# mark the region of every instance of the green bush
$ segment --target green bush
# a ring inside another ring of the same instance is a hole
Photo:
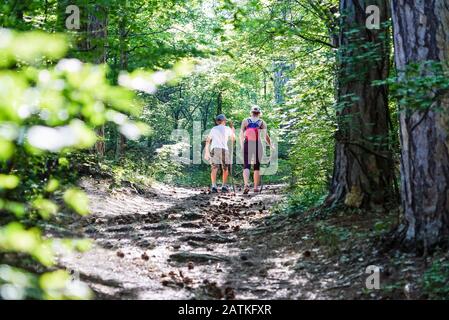
[[[63,199],[65,206],[82,215],[89,214],[88,198],[82,191],[69,185],[69,181],[76,182],[73,159],[80,156],[80,151],[92,148],[97,139],[95,128],[111,121],[120,127],[121,132],[131,138],[135,138],[147,129],[144,125],[130,120],[129,115],[136,116],[140,113],[140,105],[133,92],[125,88],[111,85],[106,81],[106,67],[86,64],[74,59],[60,59],[65,53],[68,46],[64,36],[37,32],[19,33],[0,28],[0,241],[0,298],[7,299],[37,298],[54,299],[83,299],[92,297],[92,292],[81,282],[71,280],[69,274],[63,270],[52,271],[56,261],[54,249],[57,245],[66,249],[83,251],[90,247],[86,240],[46,238],[36,226],[39,220],[50,219],[61,210],[61,203],[54,200],[56,195]],[[20,269],[29,258],[42,267],[39,275]]]
[[[437,260],[431,266],[424,274],[423,279],[423,284],[424,292],[432,299],[449,299],[449,262],[445,261]]]
[[[349,230],[344,228],[331,225],[324,222],[320,222],[316,224],[316,228],[315,235],[317,240],[320,245],[323,245],[329,248],[329,250],[332,254],[338,252],[340,249],[340,244],[346,241],[350,238],[351,234]]]

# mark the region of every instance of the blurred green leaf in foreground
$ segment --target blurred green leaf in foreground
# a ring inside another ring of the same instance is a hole
[[[127,87],[110,85],[106,77],[107,67],[83,63],[76,59],[62,59],[68,48],[67,42],[63,35],[38,32],[26,32],[20,33],[7,29],[0,29],[0,299],[87,299],[92,297],[92,292],[85,284],[70,278],[69,273],[62,269],[37,275],[23,269],[22,262],[31,259],[35,265],[41,265],[40,270],[54,269],[55,259],[55,247],[61,245],[66,250],[87,250],[90,244],[83,240],[77,240],[46,238],[35,225],[38,220],[51,218],[58,213],[62,204],[51,198],[53,193],[61,193],[66,206],[80,215],[89,214],[89,200],[82,190],[64,185],[56,174],[44,181],[39,181],[39,172],[44,171],[51,159],[56,159],[56,166],[68,167],[70,163],[70,154],[77,150],[91,148],[97,141],[96,128],[108,122],[115,123],[127,138],[136,139],[150,130],[147,126],[133,121],[130,117],[140,115],[141,104],[132,89],[148,91],[150,80],[152,93],[161,84],[175,79],[177,72],[166,71],[158,74],[145,73],[141,71],[139,75],[121,74],[121,80]],[[26,184],[26,192],[21,192]]]

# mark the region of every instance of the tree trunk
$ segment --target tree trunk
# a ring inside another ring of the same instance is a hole
[[[126,71],[127,71],[128,67],[128,45],[127,32],[126,3],[124,8],[122,8],[124,14],[120,18],[119,24],[120,54],[120,69]],[[126,147],[126,137],[118,131],[116,141],[116,151],[115,156],[116,160],[120,159],[123,154]]]
[[[213,98],[210,98],[207,104],[202,108],[201,115],[202,127],[203,129],[207,128],[209,119],[209,115],[211,107],[213,100]]]
[[[93,8],[93,12],[89,12],[88,16],[87,33],[87,37],[86,39],[88,47],[92,56],[92,62],[98,64],[107,62],[106,61],[107,27],[107,9],[104,7],[96,4]],[[106,152],[105,135],[105,128],[103,124],[97,131],[98,138],[99,138],[95,146],[95,149],[99,157],[104,157]]]
[[[336,143],[335,147],[334,170],[329,195],[325,204],[332,206],[339,203],[343,203],[349,207],[377,208],[384,204],[393,195],[394,168],[388,140],[389,130],[388,89],[386,85],[373,86],[373,81],[386,79],[389,74],[389,64],[390,44],[388,39],[389,29],[382,24],[389,20],[389,9],[387,0],[340,0],[340,15],[341,13],[338,60],[339,66],[337,85],[337,114],[338,128],[335,135]],[[367,18],[366,9],[368,5],[376,5],[380,8],[381,27],[377,30],[370,30],[365,27]]]
[[[288,81],[288,77],[287,77],[286,73],[289,69],[285,61],[280,60],[273,63],[274,74],[273,77],[273,82],[275,102],[278,105],[282,105],[285,101],[285,86]]]
[[[82,49],[87,53],[88,61],[97,64],[105,63],[106,61],[107,28],[108,21],[107,20],[107,8],[100,5],[93,5],[80,8],[82,17],[83,15],[83,11],[87,10],[86,23],[80,29],[85,32],[84,38],[81,44]]]
[[[106,62],[107,29],[108,21],[108,11],[106,6],[95,4],[89,4],[85,1],[74,1],[60,0],[58,3],[58,13],[57,30],[66,30],[65,22],[67,15],[65,12],[67,5],[72,4],[77,5],[80,10],[80,29],[72,31],[78,31],[77,36],[77,48],[73,53],[74,57],[80,58],[85,62],[100,64]],[[94,147],[95,153],[100,157],[104,157],[106,150],[105,139],[105,128],[102,126],[96,130],[98,140]]]
[[[223,113],[222,106],[223,108],[222,92],[220,91],[217,96],[217,115],[219,115]]]
[[[405,221],[400,230],[405,232],[403,239],[405,245],[426,250],[443,241],[447,241],[449,230],[449,118],[448,112],[449,102],[449,92],[440,92],[425,105],[418,108],[408,105],[402,105],[400,112],[401,165],[401,177],[402,205]],[[428,61],[438,62],[447,73],[449,58],[449,8],[446,0],[412,1],[398,0],[393,2],[392,8],[394,25],[395,57],[400,82],[407,78],[407,66],[415,64],[421,65],[421,76],[436,76],[434,72],[421,63]],[[433,93],[429,91],[429,96],[433,98]]]
[[[263,71],[263,95],[265,101],[267,98],[267,76],[265,71]]]

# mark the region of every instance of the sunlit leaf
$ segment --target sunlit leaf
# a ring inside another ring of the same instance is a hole
[[[45,273],[40,277],[39,282],[40,286],[45,293],[47,299],[90,299],[93,295],[91,290],[87,286],[87,285],[76,279],[71,279],[70,275],[66,271],[62,270],[57,270],[57,271]]]
[[[49,180],[45,188],[45,191],[51,193],[55,191],[56,191],[59,186],[59,181],[56,179],[53,178]]]
[[[33,63],[44,58],[55,59],[62,57],[65,53],[68,47],[64,36],[59,34],[50,34],[39,31],[33,31],[17,34],[15,35],[12,44],[12,53],[16,60],[22,60],[29,63]]]
[[[63,197],[66,204],[72,209],[76,212],[81,215],[87,215],[89,212],[89,201],[87,196],[84,192],[80,190],[75,188],[70,188],[72,189],[69,189],[65,192]]]
[[[4,264],[0,266],[0,299],[9,300],[21,300],[26,298],[26,294],[29,289],[33,286],[35,277],[30,273],[17,268],[12,267]]]
[[[43,241],[33,250],[32,255],[41,263],[46,266],[50,266],[54,264],[55,262],[55,258],[53,249],[51,243],[51,241],[47,240]]]
[[[11,142],[0,137],[0,160],[4,160],[2,161],[9,159],[12,155],[14,151],[14,144]]]
[[[51,216],[57,213],[58,209],[58,207],[55,203],[50,200],[42,198],[37,199],[33,201],[33,206],[39,213],[44,219],[48,219]]]
[[[58,164],[62,167],[68,167],[69,165],[69,160],[65,157],[60,157],[58,160]]]
[[[81,239],[79,240],[73,240],[74,242],[74,246],[76,250],[80,252],[84,252],[90,250],[92,246],[92,242],[88,239]]]
[[[89,148],[95,143],[96,139],[95,133],[90,129],[80,120],[73,120],[69,125],[55,128],[43,126],[34,126],[29,129],[27,135],[27,141],[32,147],[43,150],[47,150],[53,152],[57,152],[65,148],[71,147],[82,148]]]
[[[25,230],[23,226],[19,223],[13,222],[0,229],[0,248],[10,251],[11,250],[30,253],[38,245],[39,241],[40,234],[38,230],[36,229]]]
[[[141,131],[139,127],[135,124],[131,122],[127,122],[120,126],[120,132],[127,138],[131,140],[136,140],[140,137],[141,133]]]
[[[6,189],[12,189],[16,188],[20,181],[19,177],[12,175],[0,174],[0,190],[1,188]]]
[[[176,76],[177,77],[184,77],[190,74],[194,69],[194,62],[191,60],[185,59],[176,63],[173,69]]]
[[[17,217],[23,217],[25,214],[25,208],[24,204],[14,201],[1,200],[0,198],[0,208],[2,208],[7,211],[12,213]]]

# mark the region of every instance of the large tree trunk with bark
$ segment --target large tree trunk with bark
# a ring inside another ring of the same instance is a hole
[[[384,80],[389,76],[390,55],[389,30],[384,24],[389,18],[389,8],[387,0],[340,0],[340,7],[341,20],[340,24],[339,47],[338,61],[339,65],[337,96],[337,109],[338,129],[335,135],[336,141],[335,149],[334,170],[329,193],[326,203],[329,207],[343,202],[348,207],[367,208],[380,207],[393,196],[394,170],[392,156],[389,145],[389,130],[388,89],[386,85],[373,86],[373,81]],[[366,9],[369,5],[379,6],[381,26],[378,30],[370,30],[365,27],[367,18]]]
[[[402,206],[405,219],[404,225],[400,227],[402,239],[407,246],[426,250],[443,241],[448,241],[449,229],[449,93],[435,88],[428,93],[431,98],[427,104],[418,108],[410,105],[402,105],[400,112],[401,164],[401,176]],[[449,7],[446,0],[411,1],[395,0],[392,6],[394,27],[395,57],[400,82],[408,78],[407,68],[411,65],[420,65],[421,76],[437,76],[434,69],[423,63],[427,61],[433,61],[438,63],[447,76],[449,61]]]

